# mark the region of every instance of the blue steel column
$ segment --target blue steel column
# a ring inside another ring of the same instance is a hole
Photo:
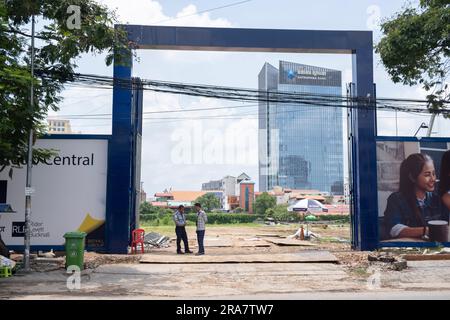
[[[126,80],[130,81],[128,85],[114,83],[113,93],[112,128],[112,137],[109,145],[108,154],[108,172],[107,195],[106,222],[106,251],[109,253],[117,253],[122,254],[127,253],[127,249],[129,244],[132,189],[130,178],[132,167],[132,129],[131,125],[132,95],[131,82],[132,60],[131,54],[119,64],[114,60],[114,78]]]
[[[372,250],[377,248],[378,244],[378,216],[377,193],[376,140],[376,112],[372,107],[366,110],[360,109],[369,106],[366,104],[358,104],[358,108],[353,111],[352,128],[354,155],[352,160],[353,172],[353,191],[355,210],[355,230],[357,234],[356,248],[362,250]],[[353,78],[356,85],[356,96],[367,98],[369,94],[372,100],[374,98],[373,75],[373,59],[372,36],[367,41],[366,46],[357,48],[353,56]]]

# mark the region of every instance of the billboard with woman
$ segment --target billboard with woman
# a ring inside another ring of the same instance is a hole
[[[379,234],[381,242],[437,242],[444,243],[449,241],[450,183],[450,142],[442,139],[434,140],[430,139],[421,141],[377,141],[377,167],[379,222]]]

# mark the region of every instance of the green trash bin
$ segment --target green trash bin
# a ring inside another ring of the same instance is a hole
[[[84,266],[84,256],[85,242],[86,232],[67,232],[64,236],[65,240],[66,260],[66,268],[70,266],[77,265],[82,271]]]

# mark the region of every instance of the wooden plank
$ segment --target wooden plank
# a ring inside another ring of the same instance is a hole
[[[213,247],[217,248],[232,247],[270,247],[270,244],[263,240],[262,239],[258,241],[242,240],[236,240],[234,241],[230,239],[206,239],[204,242],[204,247],[212,248]],[[198,247],[198,244],[195,244],[194,247]]]
[[[393,242],[423,242],[421,243],[428,242],[417,238],[393,238],[395,239],[391,239],[380,241],[381,243],[386,242],[386,243]]]
[[[204,247],[232,247],[232,241],[229,239],[217,239],[214,238],[210,239],[205,239],[204,242]],[[198,244],[195,246],[198,247]]]
[[[402,257],[408,261],[418,261],[437,260],[450,260],[450,254],[436,254],[432,255],[414,254],[406,254]]]
[[[271,244],[258,237],[253,237],[255,238],[243,238],[235,239],[233,245],[233,247],[269,247],[272,245]]]
[[[200,256],[190,255],[178,255],[156,254],[144,254],[139,263],[168,264],[191,264],[214,263],[334,263],[339,261],[334,255],[327,251],[313,250],[309,251],[303,251],[296,253],[272,254],[249,254],[227,255],[204,255]]]
[[[236,247],[270,247],[271,245],[265,241],[241,241],[243,242],[238,242],[233,245]]]
[[[284,238],[285,239],[279,238],[281,239],[275,238],[264,238],[264,240],[281,246],[317,246],[309,241],[298,240],[294,239],[290,239]]]

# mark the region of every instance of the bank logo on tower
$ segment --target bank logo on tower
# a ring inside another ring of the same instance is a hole
[[[288,69],[287,74],[288,79],[292,80],[293,79],[294,79],[296,75],[295,71],[291,70],[289,70]]]

